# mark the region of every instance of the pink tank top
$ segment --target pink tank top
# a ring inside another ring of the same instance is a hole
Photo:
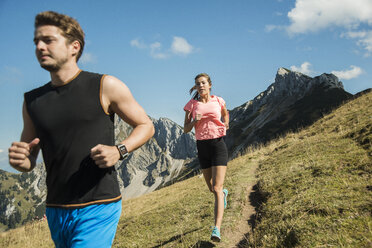
[[[220,97],[212,95],[210,99],[207,103],[203,103],[196,100],[192,99],[185,105],[184,110],[190,112],[194,120],[196,114],[202,114],[202,119],[195,124],[195,135],[197,140],[202,140],[218,138],[226,135],[226,128],[224,124],[221,120],[221,111],[225,105],[225,101]]]

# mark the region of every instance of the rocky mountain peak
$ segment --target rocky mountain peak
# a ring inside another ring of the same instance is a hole
[[[294,95],[298,95],[301,97],[307,93],[309,89],[317,85],[321,85],[327,88],[339,88],[344,89],[342,84],[335,75],[331,74],[324,73],[319,76],[313,78],[304,74],[281,67],[278,70],[275,78],[275,82],[269,86],[266,92],[269,94],[272,94],[276,97],[280,96],[285,97]]]
[[[322,115],[322,111],[329,109],[338,105],[345,100],[349,98],[351,94],[345,92],[342,84],[335,75],[324,73],[314,78],[282,67],[278,69],[274,82],[264,91],[259,94],[252,100],[230,111],[230,128],[227,140],[227,144],[231,152],[232,157],[242,153],[247,146],[257,143],[264,142],[286,130],[290,130],[310,123]]]
[[[299,99],[306,95],[314,86],[321,86],[326,89],[337,88],[344,90],[343,84],[338,79],[335,75],[331,74],[324,73],[319,76],[313,78],[304,74],[281,67],[277,72],[274,83],[271,84],[266,90],[262,92],[253,99],[236,108],[234,112],[230,115],[233,120],[238,120],[242,119],[241,112],[250,109],[253,111],[256,111],[264,105],[269,103],[270,105],[274,106],[289,98]]]

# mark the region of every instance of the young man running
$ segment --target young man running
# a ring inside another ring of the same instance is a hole
[[[46,182],[47,186],[46,213],[52,238],[57,248],[64,247],[111,247],[121,212],[121,195],[114,165],[121,159],[125,158],[128,154],[148,141],[154,135],[154,126],[141,106],[136,102],[127,86],[118,79],[112,76],[93,73],[80,70],[77,63],[84,49],[84,33],[77,21],[69,16],[50,11],[38,13],[35,19],[34,41],[36,49],[36,56],[42,68],[50,72],[51,81],[40,87],[25,93],[23,108],[24,125],[20,142],[13,142],[9,150],[9,164],[21,172],[31,171],[35,166],[37,156],[41,148],[45,164],[47,175]],[[133,127],[133,131],[127,138],[118,144],[114,144],[114,113]]]

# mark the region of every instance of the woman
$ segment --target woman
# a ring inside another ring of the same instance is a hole
[[[226,108],[225,101],[220,97],[210,94],[212,83],[209,75],[205,73],[201,73],[195,77],[195,84],[190,90],[190,95],[195,89],[196,92],[191,100],[184,107],[185,112],[184,131],[186,133],[190,132],[194,127],[197,141],[198,157],[202,172],[209,190],[214,194],[215,200],[214,213],[215,221],[211,237],[212,241],[221,241],[220,232],[224,209],[228,205],[226,200],[228,193],[227,189],[223,189],[223,185],[227,167],[228,154],[226,145],[223,138],[226,134],[226,130],[229,126],[229,119],[228,112]]]

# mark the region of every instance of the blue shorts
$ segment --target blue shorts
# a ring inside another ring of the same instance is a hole
[[[102,248],[111,247],[114,239],[118,222],[121,214],[122,202],[121,200],[114,203],[93,205],[82,208],[76,209],[52,208],[47,206],[46,214],[51,235],[56,248],[92,248],[96,247]]]

